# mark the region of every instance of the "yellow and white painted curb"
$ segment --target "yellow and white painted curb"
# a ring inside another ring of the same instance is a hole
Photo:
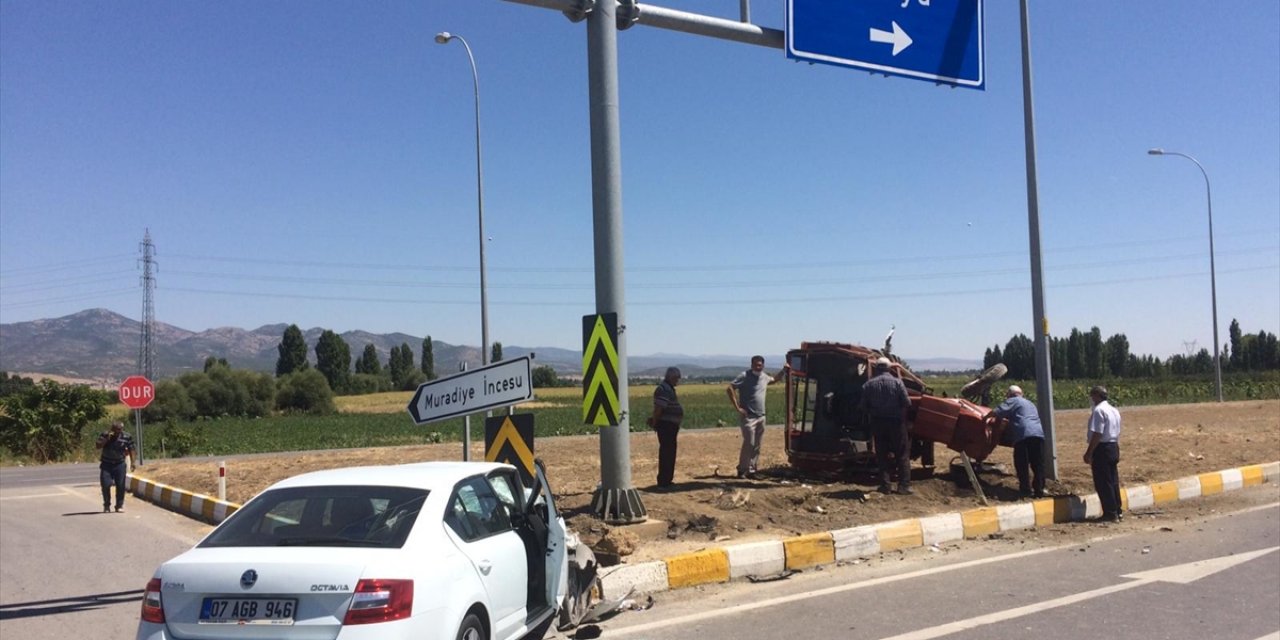
[[[752,575],[764,576],[861,558],[882,552],[925,546],[1020,529],[1083,520],[1101,515],[1100,503],[1096,494],[1066,496],[862,526],[783,539],[705,549],[660,560],[603,569],[603,591],[611,597],[631,591],[657,592],[707,584],[722,583]],[[1266,482],[1280,482],[1280,461],[1200,474],[1166,482],[1124,487],[1121,493],[1122,507],[1127,511],[1220,493]]]
[[[128,490],[137,497],[143,499],[170,510],[214,524],[220,523],[229,515],[239,509],[241,505],[201,494],[197,494],[130,474],[127,478]]]

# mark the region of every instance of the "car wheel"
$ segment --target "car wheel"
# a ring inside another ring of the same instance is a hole
[[[456,637],[457,640],[485,640],[485,636],[484,629],[479,618],[476,614],[472,613],[467,615],[464,619]]]
[[[979,398],[997,381],[1004,377],[1008,371],[1007,366],[1002,363],[997,363],[983,372],[980,376],[963,386],[960,391],[961,396],[968,399],[974,399]]]

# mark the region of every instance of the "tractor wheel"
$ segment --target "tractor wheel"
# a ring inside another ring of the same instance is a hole
[[[982,372],[982,374],[962,387],[960,391],[960,395],[965,398],[976,402],[983,394],[987,392],[994,383],[1004,377],[1007,373],[1007,367],[1002,363],[998,363]]]

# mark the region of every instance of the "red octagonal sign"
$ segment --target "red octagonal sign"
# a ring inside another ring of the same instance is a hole
[[[134,375],[127,378],[119,385],[118,393],[120,402],[132,409],[142,409],[149,405],[154,398],[155,392],[154,385],[146,377]]]

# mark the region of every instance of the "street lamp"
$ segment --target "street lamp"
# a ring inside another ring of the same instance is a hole
[[[446,44],[452,40],[457,40],[462,44],[467,54],[473,74],[473,82],[475,101],[475,133],[479,242],[481,323],[482,337],[481,350],[482,366],[488,364],[489,350],[487,311],[486,276],[483,188],[482,160],[480,130],[480,114],[477,70],[472,52],[467,42],[463,37],[447,32],[440,32],[434,38],[438,44]]]
[[[1203,166],[1193,157],[1183,153],[1172,151],[1168,151],[1158,148],[1148,150],[1149,155],[1157,156],[1166,155],[1183,157],[1194,163],[1200,170],[1205,179],[1208,208],[1209,240],[1211,279],[1211,296],[1213,320],[1213,352],[1215,371],[1215,388],[1217,402],[1224,402],[1222,387],[1221,362],[1219,354],[1219,344],[1218,317],[1216,303],[1216,280],[1214,254],[1212,203],[1209,178]]]

